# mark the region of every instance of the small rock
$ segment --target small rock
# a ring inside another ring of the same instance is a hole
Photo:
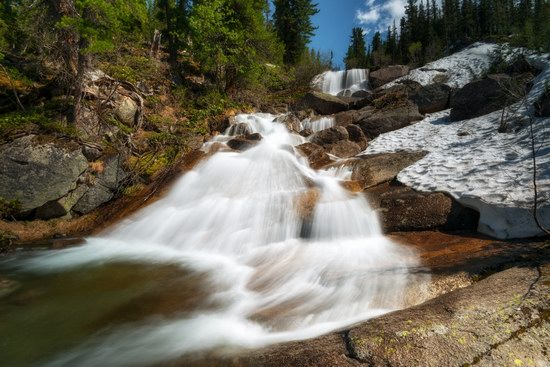
[[[345,102],[341,99],[335,96],[318,92],[311,92],[306,95],[302,101],[302,104],[307,108],[313,109],[317,112],[322,115],[330,115],[339,112],[344,111],[349,109],[349,104]]]
[[[323,146],[324,145],[334,144],[342,140],[348,140],[349,136],[348,132],[345,127],[340,126],[337,126],[322,130],[314,134],[311,139],[312,143]]]
[[[304,155],[308,159],[310,166],[314,169],[318,169],[327,165],[331,163],[332,161],[328,155],[322,147],[313,143],[309,142],[297,146],[296,149]]]

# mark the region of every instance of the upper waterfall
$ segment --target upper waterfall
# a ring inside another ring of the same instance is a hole
[[[350,96],[355,92],[361,90],[367,90],[369,86],[368,80],[369,70],[367,69],[349,69],[351,70],[335,71],[327,71],[315,77],[313,83],[314,87],[319,88],[324,93],[335,95]]]

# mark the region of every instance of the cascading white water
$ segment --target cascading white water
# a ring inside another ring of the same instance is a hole
[[[368,82],[368,69],[349,69],[351,70],[335,71],[328,71],[316,77],[313,83],[324,93],[335,95],[351,96],[355,92],[361,90],[367,90],[369,85]]]
[[[56,358],[51,366],[145,365],[203,350],[260,347],[271,343],[309,338],[405,306],[405,294],[410,287],[425,279],[409,270],[419,265],[413,252],[382,237],[376,216],[362,195],[352,194],[343,189],[335,172],[315,171],[309,168],[305,159],[297,155],[292,147],[303,142],[304,138],[289,133],[283,124],[273,123],[274,116],[266,114],[236,116],[241,128],[230,128],[227,132],[235,132],[246,125],[253,132],[260,132],[264,137],[258,145],[242,153],[228,151],[218,152],[179,180],[167,196],[131,217],[103,236],[89,239],[87,244],[81,247],[46,253],[29,261],[26,266],[34,271],[50,271],[94,263],[122,260],[128,261],[177,263],[206,275],[213,291],[206,301],[210,306],[205,311],[185,315],[180,319],[158,320],[145,324],[133,324],[113,332],[107,336],[94,338],[87,343]],[[227,134],[215,138],[222,143],[230,138]]]
[[[315,133],[325,129],[327,129],[334,126],[335,124],[335,118],[330,116],[324,116],[315,120],[307,119],[301,122],[301,129],[308,129]]]

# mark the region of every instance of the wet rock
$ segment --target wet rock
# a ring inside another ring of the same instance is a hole
[[[235,138],[228,141],[227,144],[230,148],[239,151],[244,151],[249,149],[253,147],[261,140],[262,140],[262,136],[258,133],[253,133],[255,134],[250,134],[239,136]]]
[[[399,129],[408,126],[413,122],[421,120],[425,117],[420,114],[416,105],[410,103],[405,106],[393,108],[386,110],[380,111],[366,118],[361,120],[356,123],[363,131],[363,132],[368,139],[373,139],[381,134]]]
[[[419,90],[409,95],[409,99],[418,106],[419,111],[421,114],[432,113],[444,110],[448,108],[449,104],[451,88],[448,85],[440,83],[435,83],[420,88]]]
[[[377,88],[390,82],[409,73],[410,69],[408,66],[402,65],[391,65],[393,66],[388,66],[375,71],[370,72],[369,76],[370,84],[373,88]]]
[[[245,135],[252,133],[252,131],[250,125],[245,123],[232,123],[229,127],[228,131],[228,135],[232,136],[236,136]]]
[[[301,131],[301,122],[300,120],[295,114],[291,113],[287,113],[287,114],[277,117],[275,121],[284,124],[290,132],[294,132],[297,133]]]
[[[391,181],[405,168],[413,164],[423,158],[428,153],[422,152],[408,152],[386,153],[362,156],[353,162],[353,166],[351,179],[359,182],[363,185],[363,189],[378,185],[382,183]]]
[[[525,366],[530,365],[542,367],[547,366],[547,347],[550,343],[550,301],[547,296],[550,291],[550,267],[547,254],[541,262],[518,266],[499,272],[471,285],[440,296],[417,306],[389,313],[354,326],[349,329],[308,340],[286,343],[248,352],[231,358],[199,362],[197,366],[214,366],[219,365],[240,367],[253,366],[272,367],[287,366],[315,367],[322,366],[350,367],[362,365],[376,367],[399,367],[422,366],[428,367],[477,365],[486,367],[499,366]]]
[[[310,129],[306,129],[308,128],[302,130],[298,133],[303,137],[308,137],[312,135],[313,133],[314,132]]]
[[[71,142],[61,141],[48,137],[30,135],[18,139],[0,148],[0,196],[8,201],[19,200],[23,212],[29,212],[51,201],[63,197],[76,188],[79,176],[88,168],[88,162],[79,145]]]
[[[457,121],[482,116],[505,107],[518,101],[527,91],[529,82],[532,81],[533,76],[521,75],[513,78],[504,74],[494,74],[480,80],[469,83],[459,90],[452,94],[450,103],[451,111],[450,117],[452,121]]]
[[[330,95],[318,92],[310,92],[303,98],[302,104],[307,108],[313,109],[318,113],[322,115],[327,115],[334,114],[339,112],[344,111],[349,109],[349,104],[345,102],[341,99],[335,96]]]
[[[345,127],[347,131],[349,136],[349,140],[354,143],[355,143],[359,146],[361,150],[365,150],[368,144],[368,140],[361,129],[361,128],[356,125],[349,125]]]
[[[324,148],[314,143],[309,142],[297,146],[296,149],[304,155],[308,159],[310,166],[315,169],[318,169],[331,163],[332,161],[326,152]]]

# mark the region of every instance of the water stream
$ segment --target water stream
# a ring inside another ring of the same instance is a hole
[[[331,71],[327,71],[319,75],[314,79],[313,84],[324,93],[349,97],[355,92],[361,90],[367,90],[369,86],[368,80],[369,70],[367,69],[349,69],[351,70]]]
[[[236,120],[264,137],[255,147],[244,152],[219,151],[181,178],[166,196],[100,236],[87,239],[86,245],[63,250],[20,253],[0,262],[0,274],[22,282],[22,288],[0,300],[0,360],[14,360],[10,365],[81,366],[141,366],[213,350],[223,354],[246,348],[255,348],[278,342],[310,338],[419,301],[418,290],[428,279],[411,271],[421,265],[411,249],[393,243],[382,235],[376,215],[362,195],[347,192],[340,183],[348,174],[345,170],[313,171],[293,147],[306,141],[302,137],[292,134],[270,114],[238,115]],[[207,150],[228,140],[230,136],[223,134],[204,146]],[[50,334],[56,342],[43,340],[47,328],[56,329],[59,323],[68,323]],[[36,336],[25,339],[25,332]]]

